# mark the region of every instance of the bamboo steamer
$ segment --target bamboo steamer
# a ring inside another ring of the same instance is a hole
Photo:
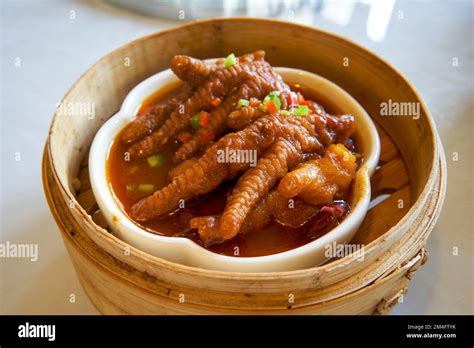
[[[274,20],[234,18],[199,21],[144,37],[114,51],[95,64],[73,85],[64,98],[64,103],[91,101],[95,104],[95,118],[55,114],[43,157],[43,182],[47,199],[81,283],[90,298],[100,312],[107,314],[384,314],[401,299],[413,274],[428,259],[424,246],[440,212],[446,188],[446,167],[444,155],[433,121],[426,106],[413,86],[395,69],[376,55],[345,39],[313,28]],[[107,230],[90,188],[87,164],[87,151],[98,128],[118,110],[126,94],[143,79],[169,67],[170,59],[176,54],[187,54],[201,58],[224,56],[232,52],[238,55],[263,48],[271,65],[299,68],[314,72],[335,82],[355,97],[377,123],[382,145],[380,165],[372,180],[374,196],[389,193],[389,197],[371,209],[352,242],[365,245],[363,259],[348,255],[321,266],[297,271],[265,273],[235,273],[205,270],[173,263],[147,254],[124,243]],[[420,117],[417,121],[408,117],[384,117],[380,115],[381,102],[391,101],[420,103]],[[82,187],[77,190],[78,177]]]

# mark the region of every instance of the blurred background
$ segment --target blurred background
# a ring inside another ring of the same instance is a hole
[[[340,26],[346,26],[357,17],[366,22],[366,36],[374,41],[380,41],[384,39],[392,14],[396,0],[338,0],[334,1],[322,0],[199,0],[152,0],[148,1],[118,0],[108,0],[109,3],[143,14],[173,20],[189,20],[206,18],[240,16],[274,18],[298,22],[303,24],[314,25],[321,21],[325,21]],[[364,11],[366,15],[362,19],[360,11]],[[404,17],[401,11],[398,16]],[[366,5],[361,7],[357,4]]]
[[[98,314],[85,294],[77,279],[43,195],[40,172],[42,151],[55,106],[75,80],[99,58],[134,39],[195,19],[226,16],[272,17],[317,27],[345,36],[379,54],[395,66],[419,89],[434,117],[445,148],[448,165],[448,190],[443,211],[428,241],[429,261],[415,276],[402,303],[395,307],[392,314],[457,314],[474,313],[473,304],[473,184],[473,71],[474,4],[472,0],[420,1],[380,0],[342,1],[309,0],[305,1],[283,0],[153,0],[143,1],[121,0],[97,1],[65,0],[1,0],[1,56],[0,95],[1,107],[0,242],[39,244],[39,259],[35,262],[25,259],[0,259],[0,312],[10,314]]]

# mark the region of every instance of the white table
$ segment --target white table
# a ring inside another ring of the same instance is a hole
[[[38,243],[39,251],[38,261],[10,258],[0,259],[0,312],[12,314],[93,314],[98,313],[81,288],[44,198],[41,181],[41,157],[54,107],[74,81],[91,65],[103,55],[136,38],[180,23],[135,14],[101,2],[44,1],[1,1],[1,49],[2,65],[1,88],[1,243]],[[473,313],[473,184],[473,101],[473,3],[469,0],[428,3],[416,2],[397,2],[385,38],[375,42],[366,36],[367,5],[357,4],[347,25],[342,26],[319,16],[316,26],[347,36],[383,56],[401,70],[420,90],[436,121],[448,158],[448,190],[443,211],[427,245],[431,259],[415,276],[403,303],[396,307],[394,314],[444,314]],[[460,154],[457,162],[452,161],[453,152]],[[454,256],[452,247],[459,247],[459,254]],[[457,58],[458,66],[453,67],[453,58]],[[70,302],[71,294],[75,294],[75,302]]]

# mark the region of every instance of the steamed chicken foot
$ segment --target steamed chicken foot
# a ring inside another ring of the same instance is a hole
[[[268,151],[258,162],[256,166],[247,170],[241,177],[237,183],[230,197],[219,223],[219,227],[217,235],[208,235],[206,230],[200,230],[199,233],[202,240],[208,245],[212,243],[220,242],[231,239],[239,233],[241,226],[249,212],[261,198],[265,196],[278,180],[288,172],[288,168],[295,166],[299,161],[301,156],[301,146],[298,142],[293,143],[285,138],[275,143]]]
[[[204,82],[210,75],[214,71],[218,68],[218,65],[210,63],[205,62],[199,59],[184,55],[177,55],[172,58],[171,64],[171,68],[175,75],[183,81],[189,82],[191,85],[198,86]],[[222,63],[223,62],[219,63],[219,68],[223,67]]]
[[[324,157],[304,163],[300,166],[285,176],[280,182],[278,186],[278,192],[283,196],[287,198],[300,197],[312,205],[322,205],[331,203],[334,199],[342,196],[349,188],[349,186],[355,176],[357,166],[356,162],[356,158],[343,144],[333,144],[328,147],[324,154]]]
[[[208,110],[215,106],[215,101],[223,99],[237,86],[243,81],[247,79],[258,66],[257,62],[263,59],[263,54],[259,51],[252,54],[246,55],[237,60],[236,63],[231,66],[213,71],[205,81],[196,89],[195,93],[182,104],[175,108],[160,128],[131,146],[128,151],[132,158],[138,157],[139,158],[147,157],[153,154],[171,139],[175,138],[180,131],[189,128],[189,119],[198,112],[204,110]]]
[[[195,89],[192,85],[185,83],[180,88],[177,94],[163,100],[149,109],[145,114],[137,116],[125,129],[122,135],[122,141],[125,143],[132,143],[150,134],[164,123],[168,117],[170,113],[183,103],[194,93]]]

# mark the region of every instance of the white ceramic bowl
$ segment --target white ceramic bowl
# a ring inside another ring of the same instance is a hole
[[[325,253],[327,245],[349,243],[365,217],[370,201],[370,177],[377,166],[380,150],[380,143],[376,129],[370,118],[358,102],[342,89],[333,83],[317,75],[301,70],[286,68],[275,68],[288,84],[298,83],[316,91],[342,110],[355,116],[356,129],[355,134],[359,152],[363,155],[363,163],[357,171],[350,212],[341,223],[327,234],[301,247],[274,255],[255,257],[233,257],[217,254],[207,250],[187,238],[161,236],[147,232],[132,221],[115,198],[106,176],[106,161],[109,149],[114,138],[133,118],[143,100],[157,90],[178,80],[176,76],[169,69],[154,75],[137,85],[126,97],[119,112],[112,117],[100,128],[93,141],[89,159],[89,165],[91,184],[97,202],[109,225],[116,235],[129,244],[141,250],[170,261],[196,267],[215,270],[241,272],[272,272],[302,269],[318,265],[327,260]]]

